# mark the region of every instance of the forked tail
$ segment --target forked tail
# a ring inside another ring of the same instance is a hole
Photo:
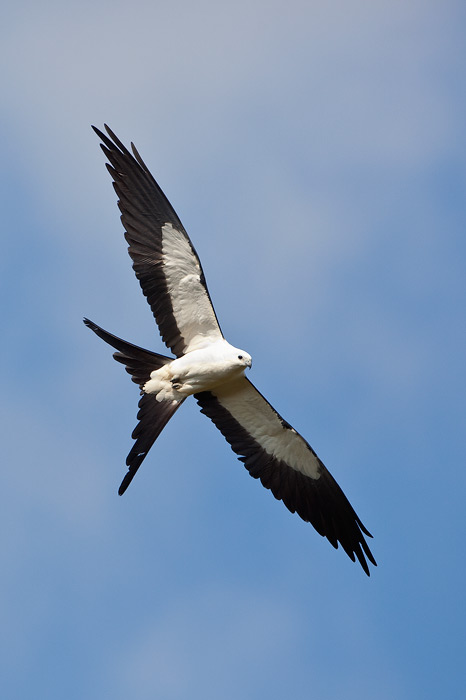
[[[139,385],[142,396],[138,404],[139,410],[137,416],[139,422],[132,433],[132,437],[135,442],[127,457],[126,462],[129,469],[120,486],[118,492],[121,496],[126,490],[157,437],[184,400],[178,401],[171,400],[157,401],[155,394],[145,394],[142,389],[144,385],[150,378],[151,372],[172,361],[169,357],[149,351],[125,341],[106,331],[85,317],[84,323],[102,339],[118,351],[113,354],[114,359],[125,365],[126,371],[131,375],[132,381]]]

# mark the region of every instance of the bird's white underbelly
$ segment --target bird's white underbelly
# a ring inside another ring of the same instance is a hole
[[[178,401],[192,394],[209,390],[228,382],[244,374],[244,368],[234,365],[209,347],[191,352],[152,372],[149,380],[143,387],[144,393],[156,393],[158,401],[169,400],[174,400]]]

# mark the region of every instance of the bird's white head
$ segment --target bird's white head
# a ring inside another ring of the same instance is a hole
[[[238,349],[237,352],[237,360],[240,364],[246,368],[246,367],[251,368],[252,364],[252,359],[250,355],[246,352]]]
[[[224,352],[226,352],[226,356],[230,365],[236,368],[245,370],[247,368],[252,366],[252,359],[250,355],[245,351],[239,348],[237,348],[225,342],[226,348],[225,346]]]

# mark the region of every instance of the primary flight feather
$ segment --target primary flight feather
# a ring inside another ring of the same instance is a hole
[[[163,340],[176,357],[171,358],[140,348],[107,332],[88,319],[84,319],[85,324],[115,349],[114,358],[125,365],[127,371],[141,390],[137,425],[132,434],[135,441],[126,461],[128,471],[119,489],[119,495],[124,493],[160,432],[186,398],[193,394],[203,412],[219,429],[252,476],[256,478],[292,511],[308,522],[337,549],[339,542],[353,562],[357,558],[365,572],[369,575],[368,561],[377,565],[363,535],[371,537],[341,489],[309,444],[274,409],[245,376],[245,371],[253,363],[248,353],[229,344],[223,336],[212,304],[199,258],[180,220],[133,145],[131,154],[105,124],[108,136],[93,126],[108,160],[107,169],[112,177],[134,271],[151,308]]]

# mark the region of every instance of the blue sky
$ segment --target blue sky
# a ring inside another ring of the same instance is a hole
[[[462,2],[199,2],[19,3],[1,10],[2,105],[2,413],[3,445],[1,623],[2,686],[7,698],[221,700],[254,699],[461,698],[464,688],[466,297],[465,8]],[[133,140],[178,212],[199,253],[224,334],[255,358],[251,379],[287,420],[303,433],[335,476],[373,536],[373,551],[379,565],[370,578],[251,479],[218,432],[188,401],[162,434],[124,498],[116,496],[135,420],[138,391],[106,347],[81,324],[84,315],[132,342],[164,352],[150,312],[132,272],[109,177],[91,124],[109,123],[124,142]]]

